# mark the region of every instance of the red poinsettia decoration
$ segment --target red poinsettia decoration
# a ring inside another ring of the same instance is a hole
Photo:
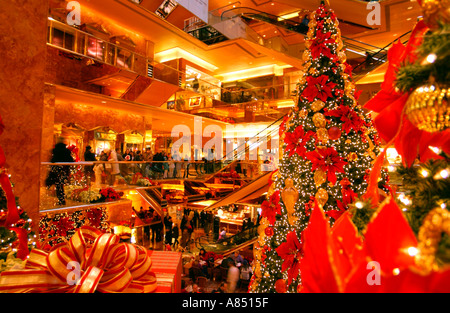
[[[343,173],[344,171],[343,166],[348,163],[341,158],[338,153],[333,146],[328,148],[316,148],[316,150],[306,153],[306,158],[312,162],[312,172],[319,168],[327,173],[327,178],[331,183],[335,184],[337,180],[336,173],[338,172]]]
[[[285,136],[286,150],[289,153],[288,158],[295,154],[300,155],[298,156],[304,157],[307,151],[305,145],[315,133],[312,130],[305,132],[302,126],[298,125],[292,133],[288,131]]]
[[[324,114],[327,116],[331,116],[338,117],[342,123],[342,130],[347,134],[352,130],[358,132],[365,123],[363,119],[350,107],[344,105],[340,105],[338,109],[330,110]]]
[[[67,232],[74,229],[74,221],[72,220],[68,217],[63,217],[58,220],[53,222],[56,228],[58,236],[64,237],[67,236]]]
[[[318,58],[322,55],[332,59],[333,55],[329,46],[327,45],[335,43],[335,40],[331,38],[331,32],[329,32],[323,33],[322,30],[318,30],[316,34],[316,36],[313,40],[311,45],[310,48],[311,55],[313,59],[317,59]]]
[[[415,265],[414,257],[407,252],[418,245],[417,240],[404,215],[392,197],[379,208],[373,220],[368,224],[365,232],[364,239],[359,236],[356,228],[347,210],[331,228],[321,208],[315,208],[309,224],[303,233],[303,247],[304,255],[300,267],[302,279],[302,287],[301,292],[309,292],[390,293],[422,293],[426,292],[439,293],[448,293],[450,289],[448,282],[450,275],[450,270],[446,268],[428,273],[424,273]]]
[[[262,211],[261,213],[262,217],[266,217],[268,219],[269,223],[273,225],[275,223],[277,214],[281,215],[280,195],[280,191],[278,190],[277,190],[270,196],[269,200],[266,200],[262,202],[261,207]]]
[[[288,285],[299,275],[300,267],[300,262],[302,258],[303,252],[303,245],[299,240],[295,231],[292,231],[287,234],[286,241],[279,246],[276,250],[277,254],[283,259],[282,268],[283,272],[287,270],[288,276]]]
[[[306,85],[307,87],[303,90],[302,95],[306,99],[311,102],[315,100],[316,98],[325,101],[330,97],[332,97],[332,91],[336,84],[332,82],[329,82],[329,76],[325,75],[323,75],[316,77],[310,76],[306,77],[306,81],[307,81]]]
[[[340,216],[348,209],[348,205],[352,203],[356,199],[357,195],[353,190],[347,187],[343,187],[345,188],[342,188],[342,201],[338,200],[336,200],[337,205],[338,209],[330,210],[325,212],[325,214],[334,219],[335,221],[339,219]]]
[[[96,228],[100,228],[102,221],[103,212],[102,209],[96,208],[85,211],[88,219],[91,226]]]

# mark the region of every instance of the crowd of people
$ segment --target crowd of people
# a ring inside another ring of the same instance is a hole
[[[245,292],[248,285],[253,274],[251,265],[249,260],[241,255],[239,251],[236,251],[225,258],[219,258],[217,261],[208,253],[202,248],[197,256],[192,262],[189,272],[189,280],[181,292],[192,293],[235,293],[241,291]],[[199,277],[205,277],[206,280],[210,282],[216,278],[213,273],[213,269],[219,269],[221,274],[219,280],[214,284],[207,284],[204,286],[200,286],[197,282]],[[197,269],[198,274],[193,274],[197,271],[193,269]],[[208,289],[206,285],[210,286]]]

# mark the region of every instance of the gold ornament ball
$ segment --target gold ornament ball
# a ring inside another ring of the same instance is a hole
[[[430,28],[434,29],[439,27],[439,23],[446,24],[450,23],[450,0],[423,0],[421,5],[423,14],[424,21]]]
[[[450,107],[448,104],[448,100],[450,97],[450,90],[447,85],[442,88],[435,84],[418,87],[408,98],[405,109],[405,113],[412,124],[416,126],[418,129],[433,133],[442,131],[450,127]]]
[[[313,122],[315,126],[320,128],[325,127],[327,122],[325,116],[321,113],[315,113],[313,116]]]
[[[329,140],[328,131],[326,128],[319,128],[317,131],[317,138],[324,143],[328,141]]]
[[[328,194],[326,190],[320,187],[315,196],[315,197],[320,205],[323,206],[328,200]]]
[[[327,177],[326,173],[322,170],[321,169],[317,169],[314,174],[314,179],[316,186],[319,186],[325,182],[326,182],[326,177]]]
[[[315,112],[319,111],[320,110],[324,107],[325,107],[325,103],[321,100],[315,100],[311,105],[311,109]]]
[[[358,159],[358,155],[354,152],[350,152],[347,156],[347,160],[350,161],[356,161]]]
[[[338,53],[339,61],[340,59],[341,63],[345,63],[347,59],[347,57],[345,53],[345,52],[342,51]]]

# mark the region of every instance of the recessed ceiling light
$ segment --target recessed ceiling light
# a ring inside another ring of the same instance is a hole
[[[413,18],[410,17],[405,20],[409,21]]]
[[[413,7],[411,6],[406,9],[410,10],[414,8]]]

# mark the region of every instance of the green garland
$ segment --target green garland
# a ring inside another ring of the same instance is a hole
[[[447,84],[450,79],[450,25],[442,25],[439,29],[425,34],[422,44],[417,49],[417,53],[418,57],[416,62],[411,64],[406,63],[402,65],[397,74],[396,81],[396,87],[403,92],[409,92],[423,85],[430,80],[430,79],[439,84]],[[432,63],[424,61],[429,55],[435,55],[436,59]]]

